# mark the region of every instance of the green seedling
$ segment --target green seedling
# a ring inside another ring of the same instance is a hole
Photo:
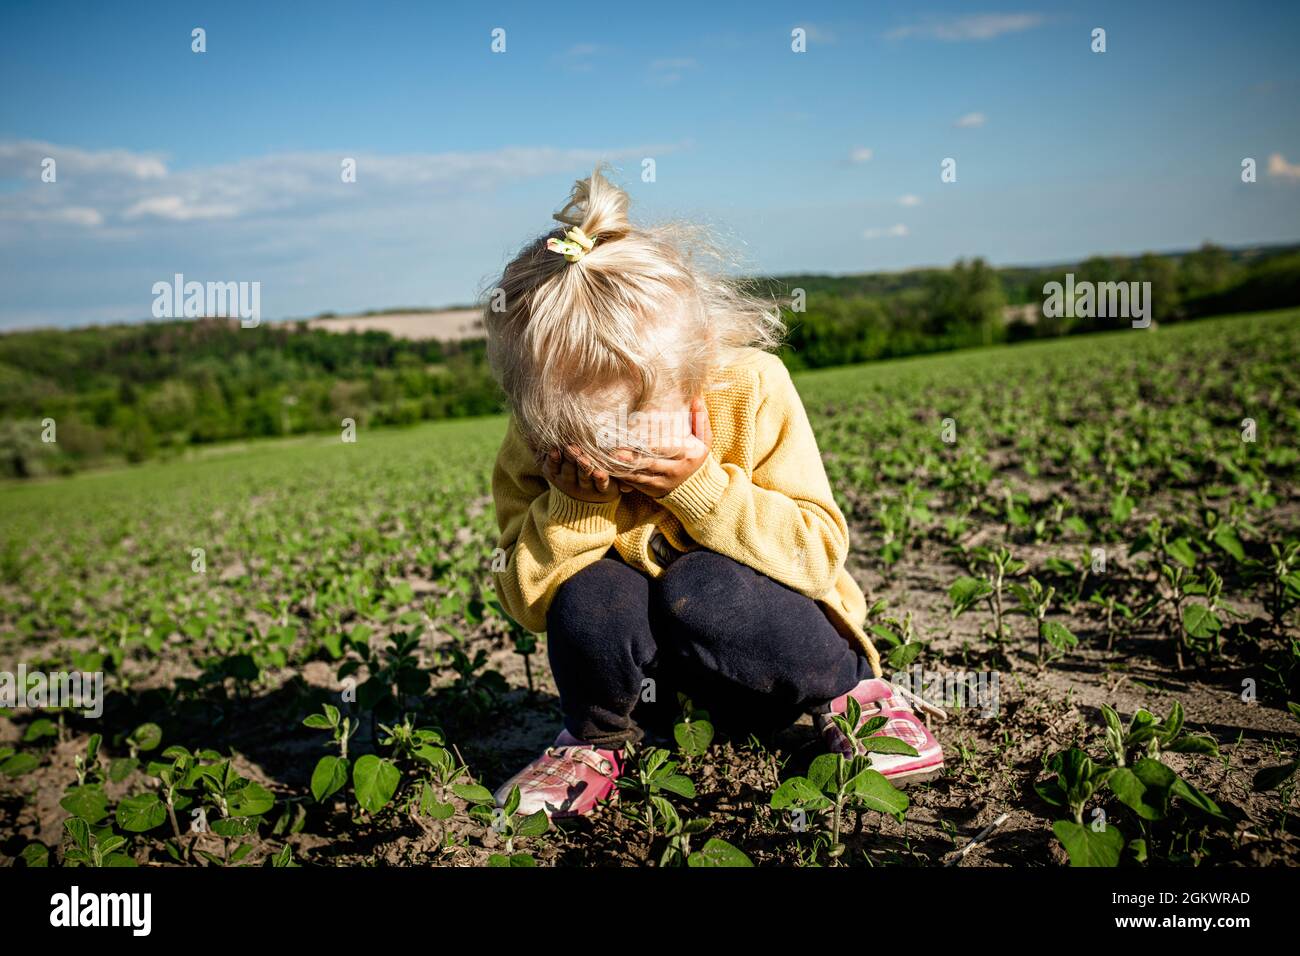
[[[65,821],[65,830],[70,842],[64,848],[64,864],[69,866],[102,867],[136,867],[136,861],[122,851],[128,841],[115,833],[108,827],[93,829],[83,819],[75,817]]]
[[[519,854],[515,852],[516,840],[539,838],[550,829],[550,821],[544,809],[522,816],[517,812],[521,802],[519,786],[513,786],[504,804],[498,807],[485,802],[475,802],[469,809],[470,816],[492,829],[504,843],[504,853],[493,854],[489,859],[489,866],[534,866],[536,860],[529,854]]]
[[[421,696],[427,693],[430,682],[430,673],[420,667],[416,654],[419,644],[419,629],[393,633],[390,643],[382,653],[374,650],[369,644],[352,644],[360,659],[346,662],[338,671],[339,680],[349,677],[363,665],[367,667],[370,677],[356,687],[356,702],[360,708],[371,713],[374,726],[381,719],[396,719],[406,711],[408,698]]]
[[[983,577],[961,577],[949,588],[949,597],[953,605],[952,617],[956,618],[981,600],[985,600],[992,616],[993,625],[991,637],[994,643],[1000,645],[1008,639],[1009,633],[1005,622],[1007,613],[1004,603],[1005,590],[1011,579],[1026,571],[1026,563],[1017,559],[1005,548],[979,548],[973,553],[981,563],[988,565],[989,569]]]
[[[783,782],[770,799],[770,807],[779,810],[799,810],[806,814],[829,812],[829,844],[831,858],[837,858],[844,852],[840,837],[844,811],[855,807],[889,814],[902,822],[908,805],[908,797],[872,767],[868,756],[858,754],[849,759],[838,753],[826,753],[814,759],[805,777],[792,777]],[[845,714],[832,717],[839,730],[868,753],[906,754],[915,756],[918,751],[903,741],[889,736],[875,736],[888,721],[884,716],[874,717],[858,725],[861,718],[860,704],[850,696]]]
[[[1037,661],[1040,667],[1044,663],[1043,648],[1045,642],[1060,653],[1078,645],[1077,639],[1067,626],[1057,621],[1047,621],[1046,616],[1055,594],[1055,588],[1050,586],[1045,588],[1034,576],[1027,578],[1027,584],[1011,583],[1010,588],[1018,603],[1017,612],[1030,617],[1035,621],[1037,643],[1036,648]]]
[[[887,572],[900,559],[915,537],[918,527],[928,524],[932,519],[932,515],[926,504],[931,494],[920,489],[914,481],[908,481],[893,495],[879,506],[877,513],[881,528],[881,543],[880,556]]]
[[[487,669],[488,660],[486,651],[479,647],[471,658],[458,644],[444,648],[449,658],[449,663],[456,675],[452,684],[439,690],[439,703],[446,702],[452,718],[467,723],[475,723],[488,717],[496,711],[509,687],[504,677],[496,670]]]
[[[1075,747],[1049,757],[1046,768],[1056,776],[1035,785],[1036,792],[1047,804],[1067,810],[1072,819],[1055,821],[1053,830],[1066,850],[1071,866],[1094,867],[1112,867],[1118,865],[1124,844],[1123,833],[1100,817],[1091,825],[1084,825],[1084,813],[1088,803],[1109,778],[1114,768],[1096,765],[1085,752]]]
[[[1130,621],[1134,620],[1134,612],[1129,606],[1103,588],[1093,593],[1089,600],[1103,609],[1107,637],[1106,644],[1106,651],[1113,650],[1116,634],[1115,617],[1117,613],[1126,620]]]
[[[869,608],[867,616],[867,629],[881,647],[885,648],[884,662],[895,671],[906,670],[916,659],[925,647],[925,643],[915,640],[912,611],[908,610],[902,618],[886,615],[887,602],[880,598]]]
[[[679,720],[674,724],[673,733],[679,752],[687,757],[703,756],[707,751],[714,738],[715,730],[707,711],[696,709],[690,699],[684,694],[679,692],[678,697],[681,715]]]
[[[700,832],[699,823],[708,821],[693,820],[685,823],[680,834],[670,835],[669,845],[660,861],[660,866],[680,865],[683,858],[687,867],[702,868],[752,868],[754,864],[744,852],[722,838],[709,838],[699,850],[691,851],[689,844],[690,835],[687,830],[693,824],[698,825],[693,832]]]
[[[526,682],[530,696],[534,695],[535,691],[531,667],[531,658],[537,651],[538,642],[537,636],[522,627],[509,616],[498,601],[492,600],[487,603],[496,613],[504,623],[512,640],[514,652],[523,659]]]
[[[327,755],[320,758],[313,772],[310,785],[313,797],[319,804],[341,789],[347,782],[350,765],[348,754],[349,739],[358,731],[359,725],[353,724],[351,717],[341,715],[339,709],[329,704],[323,704],[322,713],[309,715],[303,722],[306,727],[330,731],[334,745],[340,750],[338,755]]]
[[[1270,558],[1264,561],[1252,560],[1245,562],[1244,567],[1251,581],[1265,588],[1265,606],[1270,616],[1274,631],[1279,637],[1283,636],[1286,618],[1300,603],[1300,540],[1290,540],[1283,543],[1270,543]]]
[[[120,783],[139,766],[139,754],[155,750],[161,744],[162,732],[160,727],[152,722],[138,725],[125,739],[128,749],[128,756],[115,758],[109,763],[108,778],[115,783]]]
[[[628,745],[625,750],[627,767],[616,783],[619,789],[630,795],[626,805],[620,805],[620,811],[627,817],[643,825],[652,838],[656,833],[656,827],[679,817],[666,795],[670,794],[692,801],[696,796],[695,784],[686,776],[677,772],[678,762],[670,759],[670,752],[661,748],[637,749],[635,745]]]
[[[1107,751],[1117,767],[1126,767],[1134,757],[1141,756],[1157,759],[1165,752],[1200,754],[1218,756],[1218,745],[1208,737],[1184,734],[1184,712],[1180,703],[1175,700],[1167,718],[1163,721],[1144,709],[1137,710],[1126,729],[1115,710],[1104,703],[1101,709],[1106,726],[1105,743]]]

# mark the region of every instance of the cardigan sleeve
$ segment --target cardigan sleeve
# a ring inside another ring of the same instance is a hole
[[[620,500],[596,503],[573,498],[554,487],[544,478],[512,417],[493,469],[492,489],[499,531],[498,547],[506,552],[505,567],[494,575],[497,596],[504,609],[517,623],[535,633],[546,630],[546,614],[555,593],[565,580],[602,557],[613,544],[616,534],[615,514]]]
[[[755,421],[755,460],[751,478],[739,465],[721,462],[712,452],[687,480],[659,501],[680,519],[694,541],[743,563],[811,598],[821,598],[831,590],[847,556],[849,543],[847,523],[835,500],[806,411],[786,367],[774,358],[760,374],[762,394]]]

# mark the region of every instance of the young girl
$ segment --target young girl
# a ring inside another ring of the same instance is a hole
[[[498,789],[500,803],[519,785],[522,813],[586,814],[610,792],[621,770],[623,744],[642,740],[645,726],[671,722],[679,690],[717,719],[758,732],[778,729],[811,712],[828,746],[848,755],[851,745],[827,715],[844,713],[850,695],[861,704],[863,720],[882,714],[890,720],[881,732],[913,743],[920,756],[872,756],[873,766],[894,780],[935,776],[943,766],[940,747],[899,691],[881,678],[879,656],[864,631],[866,599],[844,566],[849,546],[847,524],[834,499],[805,410],[784,364],[771,353],[782,330],[778,309],[750,297],[719,273],[717,252],[690,226],[640,227],[628,220],[628,196],[597,171],[577,185],[556,220],[566,225],[528,244],[506,268],[485,309],[489,359],[513,411],[491,480],[507,568],[496,576],[497,595],[509,615],[531,631],[544,633],[565,724],[550,748]]]

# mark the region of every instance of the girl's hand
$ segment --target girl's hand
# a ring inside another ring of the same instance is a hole
[[[620,483],[611,480],[607,472],[594,467],[587,457],[575,446],[569,445],[563,454],[559,449],[553,449],[542,459],[542,473],[549,483],[570,497],[592,503],[606,503],[617,499],[620,494]]]
[[[616,475],[617,479],[653,498],[660,498],[672,492],[698,470],[710,454],[712,435],[707,409],[703,398],[697,397],[691,401],[692,432],[681,449],[667,450],[674,453],[644,461],[640,468]],[[625,451],[618,455],[625,460],[632,460],[631,452]]]

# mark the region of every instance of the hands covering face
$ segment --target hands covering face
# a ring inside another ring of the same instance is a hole
[[[572,498],[600,503],[614,500],[620,493],[637,490],[652,498],[661,498],[677,488],[704,463],[710,452],[712,436],[706,405],[698,396],[690,404],[691,431],[677,447],[658,449],[657,456],[639,458],[631,449],[621,448],[615,451],[615,457],[628,462],[628,470],[612,474],[596,467],[576,446],[570,445],[565,450],[553,449],[543,458],[542,473],[550,483]]]

